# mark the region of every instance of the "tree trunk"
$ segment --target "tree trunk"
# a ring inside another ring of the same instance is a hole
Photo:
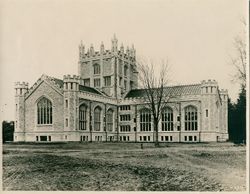
[[[157,120],[154,120],[154,126],[155,140],[155,147],[159,147],[158,134],[158,124]]]

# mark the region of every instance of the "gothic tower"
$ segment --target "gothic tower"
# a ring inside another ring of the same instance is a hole
[[[15,85],[16,94],[15,97],[15,116],[16,114],[15,126],[14,141],[25,141],[25,133],[24,135],[25,129],[25,94],[28,90],[28,83],[24,82],[16,82]]]
[[[126,52],[124,52],[124,47],[122,43],[119,51],[118,46],[118,41],[115,34],[111,41],[111,50],[105,50],[103,42],[102,44],[101,42],[100,51],[95,52],[92,44],[90,48],[85,54],[85,47],[81,42],[79,46],[79,53],[78,72],[81,79],[80,84],[91,87],[94,87],[108,96],[119,99],[126,95],[131,89],[136,89],[138,86],[138,74],[136,64],[136,52],[133,45],[132,48],[127,48]]]

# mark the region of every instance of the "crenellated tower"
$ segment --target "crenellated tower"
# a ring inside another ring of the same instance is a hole
[[[91,87],[95,88],[111,97],[119,99],[126,95],[127,92],[138,87],[138,75],[136,63],[136,52],[133,44],[131,48],[127,47],[126,51],[124,51],[124,47],[122,43],[119,50],[118,47],[118,40],[115,35],[111,40],[111,49],[106,51],[103,42],[101,43],[100,47],[100,51],[95,51],[92,44],[85,54],[85,47],[81,42],[79,46],[79,52],[78,73],[81,79],[80,84]]]
[[[16,90],[15,99],[15,116],[16,114],[15,124],[14,141],[25,141],[25,133],[24,135],[25,129],[25,94],[28,90],[28,83],[26,82],[16,82],[15,85],[15,92]]]
[[[222,103],[220,115],[221,125],[221,131],[222,135],[221,133],[223,139],[226,140],[229,138],[228,135],[228,90],[221,89],[220,92],[221,103]]]
[[[64,75],[63,79],[64,85],[64,130],[67,131],[73,131],[78,129],[78,120],[79,122],[78,115],[78,108],[79,100],[78,96],[79,88],[80,77],[76,75]]]
[[[218,95],[218,83],[214,80],[206,80],[208,81],[203,80],[201,83],[201,100],[202,98],[201,107],[202,119],[201,121],[203,126],[201,130],[204,132],[210,132],[210,134],[206,135],[206,138],[210,138],[214,141],[216,135],[219,131],[220,124],[219,121],[219,117],[220,109],[221,105],[220,98]]]

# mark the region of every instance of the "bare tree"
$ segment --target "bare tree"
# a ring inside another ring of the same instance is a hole
[[[168,62],[162,62],[160,70],[159,75],[156,74],[155,68],[155,64],[151,61],[150,62],[143,60],[139,61],[141,62],[137,62],[137,64],[139,72],[139,80],[141,85],[144,90],[144,92],[143,97],[145,102],[145,106],[150,110],[153,120],[153,125],[155,146],[159,146],[158,135],[158,126],[162,113],[162,112],[167,105],[170,99],[171,98],[172,98],[170,90],[167,90],[167,86],[169,81],[169,66]]]
[[[236,53],[234,57],[231,56],[230,59],[231,59],[230,64],[233,65],[236,71],[234,75],[233,76],[233,80],[234,82],[238,82],[242,87],[244,90],[246,87],[246,72],[247,58],[246,47],[245,32],[243,35],[239,35],[234,38],[234,42],[233,43]],[[241,20],[241,21],[245,28],[246,26],[246,24],[244,20]]]

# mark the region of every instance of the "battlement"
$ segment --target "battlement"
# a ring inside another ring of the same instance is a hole
[[[94,58],[100,56],[108,56],[113,54],[117,54],[122,57],[126,58],[126,59],[134,61],[136,56],[136,49],[135,51],[134,46],[133,44],[131,48],[127,47],[126,51],[124,51],[124,47],[122,43],[119,51],[118,46],[118,41],[114,35],[113,39],[111,40],[112,42],[111,50],[105,50],[105,48],[103,42],[101,43],[99,51],[95,51],[94,48],[93,44],[91,44],[90,48],[85,53],[85,47],[82,42],[82,40],[79,46],[79,61],[83,61],[88,59],[90,58]]]
[[[15,89],[28,89],[28,82],[15,82]]]
[[[76,75],[64,75],[63,77],[63,81],[66,82],[74,82],[79,83],[80,79],[80,76]]]
[[[215,86],[219,85],[218,84],[216,80],[213,80],[209,79],[207,80],[203,80],[201,81],[202,87],[209,86],[217,85]]]
[[[221,95],[228,95],[228,90],[226,89],[221,89],[220,92]]]

